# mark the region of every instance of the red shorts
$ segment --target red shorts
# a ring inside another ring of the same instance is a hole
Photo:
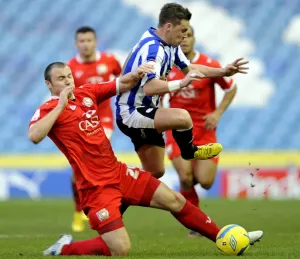
[[[127,168],[127,171],[122,172],[121,175],[120,184],[116,185],[98,186],[79,190],[79,195],[82,209],[88,216],[90,225],[92,229],[97,230],[100,235],[110,231],[115,230],[124,226],[122,220],[120,209],[121,201],[129,205],[136,205],[149,207],[153,195],[160,183],[160,181],[153,177],[150,173],[137,168]]]
[[[217,141],[216,132],[215,130],[206,130],[205,128],[201,127],[194,127],[193,130],[194,139],[193,142],[196,145],[201,145],[218,142]],[[175,158],[180,156],[181,154],[180,150],[177,144],[172,135],[172,130],[168,130],[167,132],[166,130],[166,151],[169,158],[171,160]],[[219,157],[216,157],[210,160],[214,161],[212,162],[218,163]]]

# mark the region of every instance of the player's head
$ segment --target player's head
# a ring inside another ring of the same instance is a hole
[[[73,78],[71,70],[68,65],[62,62],[55,62],[50,64],[46,67],[46,68],[44,72],[44,77],[46,84],[53,95],[57,95],[58,96],[63,89],[68,86],[74,86],[74,78]]]
[[[167,44],[174,46],[179,46],[180,44],[186,36],[186,32],[189,26],[189,22],[192,15],[187,8],[185,8],[179,4],[175,3],[168,3],[163,6],[160,12],[159,17],[159,21],[158,28],[163,29],[164,36],[164,40],[165,40]]]
[[[95,51],[97,45],[96,34],[95,30],[93,28],[86,26],[84,26],[77,29],[75,37],[76,42],[76,46],[78,50],[80,55],[83,57],[88,57],[92,56]]]
[[[189,26],[187,31],[187,35],[180,45],[182,50],[185,55],[187,55],[191,52],[193,51],[195,42],[194,31],[192,27],[190,26]]]

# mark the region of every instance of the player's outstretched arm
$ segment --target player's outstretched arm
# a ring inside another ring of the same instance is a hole
[[[192,64],[188,67],[183,70],[184,73],[186,73],[190,70],[196,70],[203,74],[205,76],[203,77],[211,78],[229,76],[231,76],[237,73],[247,74],[247,70],[250,68],[246,66],[249,62],[250,61],[246,61],[242,58],[240,58],[235,60],[235,61],[223,68],[216,68],[198,64]]]
[[[163,95],[163,94],[172,92],[177,91],[187,86],[193,81],[199,81],[202,77],[203,79],[204,75],[196,70],[193,70],[188,72],[184,79],[180,80],[169,81],[169,82],[158,79],[155,78],[150,80],[145,84],[143,88],[146,95],[148,96],[159,95]]]
[[[55,122],[61,113],[65,108],[68,102],[68,100],[74,89],[74,87],[69,86],[71,87],[66,87],[60,94],[58,103],[55,108],[44,117],[39,120],[33,124],[31,126],[29,129],[28,136],[31,141],[35,144],[37,144],[41,141],[46,137],[53,126]]]
[[[142,78],[147,74],[151,74],[155,72],[154,69],[153,65],[149,64],[142,64],[134,71],[120,77],[119,80],[119,91],[120,93],[125,92],[131,89],[136,86],[141,78]]]

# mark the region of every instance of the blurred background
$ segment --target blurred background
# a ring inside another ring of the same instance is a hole
[[[219,172],[214,186],[208,192],[198,188],[199,194],[204,197],[261,198],[283,199],[288,198],[300,198],[300,110],[299,106],[300,100],[300,4],[299,0],[275,0],[271,1],[251,0],[202,0],[177,1],[188,7],[193,14],[191,22],[195,30],[196,44],[197,49],[217,59],[224,65],[239,57],[245,57],[251,61],[249,75],[235,77],[238,84],[238,92],[234,102],[222,118],[218,130],[219,142],[223,144],[224,150],[220,158]],[[28,124],[36,108],[43,103],[48,94],[43,78],[43,71],[48,64],[54,61],[67,61],[75,55],[74,35],[77,28],[86,24],[96,29],[99,43],[98,50],[113,53],[122,64],[130,50],[139,39],[142,33],[151,26],[156,27],[159,10],[166,1],[160,0],[85,0],[81,1],[63,0],[0,0],[0,88],[1,92],[0,99],[1,106],[0,115],[1,124],[0,131],[0,200],[23,197],[34,199],[58,197],[64,198],[71,197],[70,179],[71,171],[66,161],[49,139],[36,146],[29,142],[27,136]],[[120,160],[133,165],[140,165],[129,138],[122,135],[117,128],[112,137],[112,146]],[[169,186],[175,189],[180,188],[177,176],[166,158],[167,172],[163,179]],[[218,92],[218,101],[222,95]]]

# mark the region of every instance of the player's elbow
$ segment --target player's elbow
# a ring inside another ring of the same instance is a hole
[[[30,133],[28,137],[29,139],[32,143],[37,144],[41,141],[39,140],[38,139],[35,135],[31,134]]]
[[[39,134],[37,134],[33,131],[29,130],[28,137],[29,139],[32,143],[37,144],[41,141],[41,138],[37,135]]]

